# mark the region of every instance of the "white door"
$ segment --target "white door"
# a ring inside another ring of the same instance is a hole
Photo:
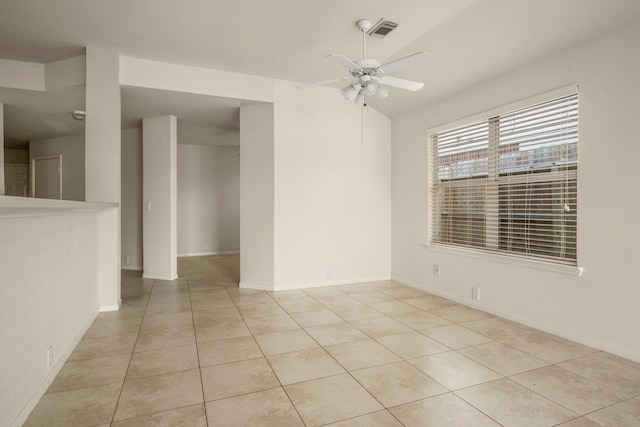
[[[61,199],[61,157],[52,157],[48,158],[36,158],[32,159],[32,174],[33,180],[32,195],[37,198],[54,199]]]
[[[17,196],[28,197],[28,175],[29,169],[28,165],[16,164],[18,165],[9,164],[5,164],[5,195],[12,196]]]

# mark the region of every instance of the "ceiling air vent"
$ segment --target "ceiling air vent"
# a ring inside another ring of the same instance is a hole
[[[398,24],[394,22],[382,19],[368,31],[368,35],[383,38],[396,28],[397,28]]]

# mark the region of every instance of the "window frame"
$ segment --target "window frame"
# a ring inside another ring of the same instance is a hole
[[[436,197],[434,193],[434,185],[436,178],[434,164],[436,160],[432,154],[434,150],[434,135],[449,130],[485,121],[490,124],[493,118],[532,106],[579,93],[577,85],[570,85],[502,106],[432,128],[426,131],[428,146],[428,166],[427,180],[428,214],[427,240],[422,246],[427,250],[459,255],[545,270],[579,276],[583,273],[583,269],[580,265],[580,249],[576,246],[575,265],[534,258],[525,253],[511,252],[493,252],[489,247],[490,242],[485,243],[484,247],[470,247],[436,242],[432,244],[434,229],[432,221],[437,220],[434,214],[434,205]],[[496,200],[495,212],[484,209],[485,215],[493,215],[498,216],[498,203]],[[579,169],[570,172],[577,182]],[[490,181],[491,170],[483,176],[485,180]],[[447,186],[455,187],[457,183],[453,180],[448,182]],[[495,180],[497,186],[499,180]],[[495,169],[494,174],[499,172]]]

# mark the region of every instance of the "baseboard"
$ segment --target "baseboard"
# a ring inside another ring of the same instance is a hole
[[[410,280],[394,276],[392,276],[391,280],[419,290],[420,290],[439,296],[451,300],[455,302],[466,306],[470,308],[479,309],[483,310],[478,306],[481,304],[475,304],[471,305],[468,300],[464,300],[456,295],[445,292],[438,289],[432,288],[426,285],[411,281]]]
[[[121,266],[121,269],[124,270],[138,271],[142,271],[144,269],[140,266]]]
[[[351,279],[341,280],[330,280],[321,282],[301,283],[295,284],[275,285],[275,291],[282,291],[300,289],[306,289],[319,287],[334,286],[345,285],[369,282],[375,282],[379,281],[390,280],[390,276],[376,276],[374,277],[367,277]]]
[[[158,280],[165,280],[169,281],[178,279],[178,275],[172,276],[158,275],[147,273],[143,273],[142,278]]]
[[[99,308],[99,312],[119,311],[119,310],[122,305],[122,300],[120,300],[118,304],[109,305],[101,306]]]
[[[45,393],[65,364],[89,328],[93,323],[99,314],[98,310],[90,316],[81,329],[61,356],[51,369],[48,374],[40,385],[11,424],[12,427],[22,426]]]
[[[271,285],[257,284],[253,283],[241,282],[239,284],[239,288],[248,289],[258,290],[269,291],[274,291],[274,287]]]
[[[560,327],[541,322],[536,319],[525,317],[513,312],[502,310],[497,310],[482,303],[481,301],[470,304],[470,301],[437,289],[399,277],[391,277],[393,281],[448,299],[470,308],[480,310],[496,316],[528,326],[547,333],[561,337],[574,342],[619,356],[633,361],[640,362],[640,354],[630,352],[597,340],[592,337],[570,333]]]
[[[210,256],[215,255],[225,255],[240,254],[240,251],[220,251],[216,252],[205,252],[189,253],[185,253],[177,254],[177,258],[186,257]]]
[[[320,287],[344,285],[379,281],[390,280],[390,276],[375,276],[373,277],[369,277],[341,280],[332,280],[321,282],[298,283],[281,285],[276,284],[274,285],[267,285],[242,282],[238,285],[241,288],[271,291],[282,291],[313,288]]]

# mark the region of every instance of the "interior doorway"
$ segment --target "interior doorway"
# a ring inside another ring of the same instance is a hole
[[[32,158],[31,165],[31,179],[32,183],[31,192],[32,197],[48,199],[62,199],[62,155],[49,157]]]
[[[26,164],[4,164],[5,178],[5,195],[10,196],[14,196],[29,197],[29,166]]]

